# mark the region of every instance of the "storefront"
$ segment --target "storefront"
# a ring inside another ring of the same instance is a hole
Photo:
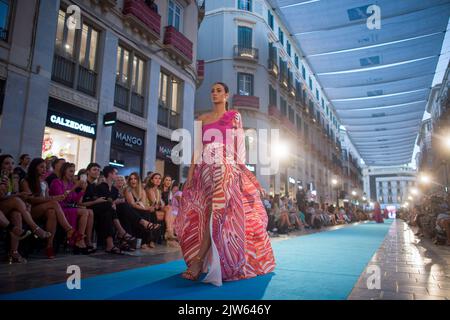
[[[171,157],[172,148],[179,143],[175,142],[177,141],[172,141],[168,139],[158,136],[157,139],[156,162],[156,171],[164,176],[165,175],[170,175],[174,181],[180,182],[180,166],[173,163]]]
[[[111,141],[110,164],[116,167],[120,175],[128,176],[133,172],[138,172],[142,177],[142,172],[145,141],[145,131],[122,122],[117,121],[113,127]]]
[[[66,159],[67,161],[75,164],[77,170],[84,168],[91,162],[93,154],[93,149],[96,136],[96,130],[97,114],[56,99],[50,97],[49,102],[45,130],[42,147],[42,156],[44,159],[51,156],[55,156]]]

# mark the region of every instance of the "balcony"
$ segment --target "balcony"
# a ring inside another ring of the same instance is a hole
[[[282,72],[281,74],[280,72],[280,75],[279,79],[280,83],[284,89],[287,89],[288,87],[288,78],[287,74],[286,74]]]
[[[75,66],[75,62],[69,59],[57,54],[54,55],[53,63],[52,76],[52,80],[63,84],[70,87],[73,87],[74,82]]]
[[[259,108],[259,97],[253,96],[238,95],[234,95],[233,98],[233,104],[232,102],[233,107],[242,108],[246,108],[258,110]]]
[[[80,91],[92,96],[95,96],[96,92],[96,88],[97,76],[96,72],[93,71],[80,65],[79,67],[78,78],[78,82],[77,89]]]
[[[0,28],[0,40],[7,41],[8,39],[8,30],[6,29]]]
[[[197,60],[197,75],[198,79],[202,80],[204,79],[205,69],[205,61],[203,60]]]
[[[193,60],[193,45],[191,41],[185,36],[180,32],[172,26],[167,26],[165,29],[164,39],[164,43],[166,50],[180,60],[182,64],[191,64]]]
[[[259,55],[258,54],[259,52],[257,48],[250,48],[242,46],[236,45],[234,47],[234,57],[235,59],[239,59],[251,62],[258,62]]]
[[[133,28],[137,28],[141,32],[148,35],[152,41],[159,40],[161,37],[160,33],[161,31],[161,16],[150,8],[145,2],[144,0],[125,0],[124,3],[123,13],[125,19]]]
[[[275,106],[269,106],[268,109],[269,116],[270,116],[278,120],[281,120],[283,116],[282,115],[279,109]]]
[[[282,122],[283,126],[289,130],[292,133],[296,135],[297,133],[297,129],[293,123],[290,120],[284,116],[282,116]]]
[[[99,3],[101,7],[105,10],[113,8],[117,5],[117,0],[98,0],[97,2]]]
[[[129,89],[122,85],[116,82],[115,87],[114,105],[117,107],[122,109],[128,111],[128,99]]]
[[[160,102],[159,106],[158,107],[158,124],[162,126],[166,127],[170,129],[175,130],[179,128],[179,121],[180,117],[179,113],[176,112],[166,107]]]
[[[268,62],[268,72],[276,78],[278,78],[279,72],[279,68],[275,60],[271,59],[269,59]]]
[[[131,113],[135,114],[142,117],[144,116],[144,97],[141,95],[135,92],[132,92],[131,95]]]

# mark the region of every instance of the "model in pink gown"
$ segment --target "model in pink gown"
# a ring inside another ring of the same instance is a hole
[[[175,227],[185,261],[189,265],[198,254],[206,228],[210,228],[211,246],[208,254],[204,261],[203,270],[209,272],[203,281],[219,286],[225,281],[244,279],[268,273],[274,270],[275,262],[271,244],[266,230],[268,218],[259,194],[260,186],[254,175],[245,167],[245,153],[244,136],[240,114],[233,109],[224,113],[219,120],[203,126],[203,133],[212,128],[219,130],[225,138],[227,129],[232,132],[232,138],[224,142],[213,138],[211,142],[203,136],[203,159],[201,164],[196,165],[193,175],[191,185],[183,190],[180,209],[175,222]],[[205,160],[208,156],[220,158],[220,163]],[[224,146],[228,147],[232,151],[224,155]],[[211,218],[208,226],[208,217],[211,213]]]

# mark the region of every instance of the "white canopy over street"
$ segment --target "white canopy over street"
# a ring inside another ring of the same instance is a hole
[[[418,133],[439,58],[450,14],[450,0],[292,0],[270,0],[271,4],[283,21],[296,41],[317,80],[366,164],[371,165],[396,165],[409,163],[412,157],[415,141]],[[379,6],[381,17],[381,29],[370,29],[366,23],[374,13],[367,8],[372,5]]]

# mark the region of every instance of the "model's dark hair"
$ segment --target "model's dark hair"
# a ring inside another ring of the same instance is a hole
[[[223,87],[225,91],[225,93],[229,93],[229,89],[227,85],[225,83],[221,82],[216,82],[212,85],[214,86],[215,85],[219,85],[223,86]],[[229,107],[228,100],[225,105],[226,110],[228,111]]]
[[[34,158],[31,162],[28,169],[26,180],[28,183],[30,189],[33,194],[41,194],[42,189],[41,191],[40,176],[39,178],[37,171],[37,167],[41,164],[46,162],[43,158]]]

